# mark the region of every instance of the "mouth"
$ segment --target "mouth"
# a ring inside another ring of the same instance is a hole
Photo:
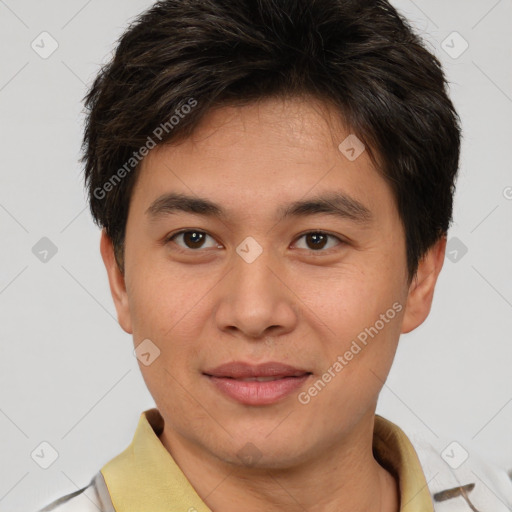
[[[278,376],[276,377],[256,377],[238,378],[234,380],[237,380],[243,382],[266,382],[273,381],[285,378],[297,378],[301,376],[284,377],[286,376]],[[223,377],[225,378],[229,378],[233,379],[235,378],[231,377]]]
[[[234,362],[221,365],[215,368],[202,372],[219,392],[224,396],[239,403],[246,405],[268,405],[282,400],[297,390],[308,380],[313,373],[307,370],[276,362],[271,362],[255,365],[242,362]]]

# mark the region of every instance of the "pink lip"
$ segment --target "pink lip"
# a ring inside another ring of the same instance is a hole
[[[304,384],[311,374],[306,370],[297,368],[277,362],[269,362],[257,365],[253,365],[242,362],[231,362],[203,372],[215,386],[219,390],[224,394],[245,405],[265,405],[274,403],[287,396]],[[245,381],[240,379],[258,377],[275,377],[275,380],[261,382],[257,381]]]

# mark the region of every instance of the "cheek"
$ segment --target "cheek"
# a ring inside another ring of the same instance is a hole
[[[362,329],[372,324],[396,301],[402,296],[398,293],[398,288],[390,274],[360,268],[344,268],[337,271],[329,270],[322,279],[310,276],[302,280],[300,286],[297,282],[296,289],[303,289],[302,293],[298,294],[311,312],[317,315],[317,323],[320,319],[336,334],[344,338],[348,335],[358,334],[353,330]]]
[[[136,329],[151,329],[157,331],[164,329],[170,329],[182,317],[192,310],[198,294],[196,283],[192,286],[189,280],[183,280],[182,273],[159,261],[143,260],[139,258],[131,272],[132,278],[128,292],[130,303],[130,308]]]
[[[393,360],[399,336],[404,307],[402,286],[400,280],[393,272],[375,271],[373,266],[369,265],[363,270],[348,272],[331,277],[322,287],[318,287],[308,304],[307,309],[317,314],[309,317],[322,331],[323,343],[327,358],[324,362],[327,368],[336,362],[339,355],[344,358],[342,374],[345,376],[337,382],[347,379],[355,385],[360,381],[365,382],[373,389],[371,381],[378,387],[379,379],[369,371],[383,378],[388,372]]]
[[[164,275],[155,269],[149,273],[140,272],[132,286],[130,297],[130,309],[132,318],[134,342],[136,345],[146,338],[151,340],[160,350],[158,361],[162,373],[166,367],[173,375],[181,374],[183,379],[186,373],[192,371],[197,360],[198,344],[205,336],[201,334],[208,325],[209,313],[212,306],[208,304],[208,290],[212,287],[206,282],[197,282],[191,283],[191,279],[184,279],[182,274],[175,272]],[[144,372],[149,368],[142,368]]]

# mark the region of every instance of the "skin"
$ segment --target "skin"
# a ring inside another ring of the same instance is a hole
[[[148,337],[162,352],[150,366],[138,365],[166,425],[160,439],[212,511],[338,511],[399,511],[399,495],[396,481],[372,456],[372,438],[377,398],[390,369],[401,333],[409,332],[422,323],[430,311],[436,281],[443,264],[446,239],[442,239],[426,253],[411,284],[407,280],[405,234],[390,188],[375,168],[366,151],[350,162],[337,147],[350,133],[332,107],[311,98],[269,99],[241,107],[223,107],[210,112],[192,136],[176,144],[158,146],[144,159],[132,195],[126,229],[124,276],[118,269],[110,240],[103,231],[100,245],[121,327],[133,336],[135,346]],[[299,391],[304,391],[330,367],[365,327],[372,326],[396,301],[404,307],[306,406],[300,403],[295,392],[276,403],[263,406],[245,406],[221,394],[201,372],[226,362],[241,361],[255,363],[279,361],[314,373]],[[283,204],[339,189],[365,205],[373,214],[367,225],[323,214],[276,221],[276,209]],[[152,219],[146,212],[152,202],[167,191],[202,196],[222,205],[230,216],[221,220],[183,212]],[[250,235],[264,250],[250,265],[236,253],[237,246]],[[166,237],[186,227],[207,233],[202,246],[182,236],[166,242]],[[303,234],[317,229],[341,239],[330,238],[325,247],[318,250]],[[249,442],[257,448],[260,458],[250,466],[236,455]]]

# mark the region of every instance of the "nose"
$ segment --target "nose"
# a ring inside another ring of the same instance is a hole
[[[254,259],[241,257],[238,253],[233,255],[233,262],[230,270],[217,288],[217,304],[215,314],[216,325],[221,331],[233,334],[245,339],[262,340],[267,336],[277,336],[289,333],[296,327],[298,320],[297,298],[287,281],[291,281],[291,276],[280,262],[272,255],[270,250],[264,250]]]

